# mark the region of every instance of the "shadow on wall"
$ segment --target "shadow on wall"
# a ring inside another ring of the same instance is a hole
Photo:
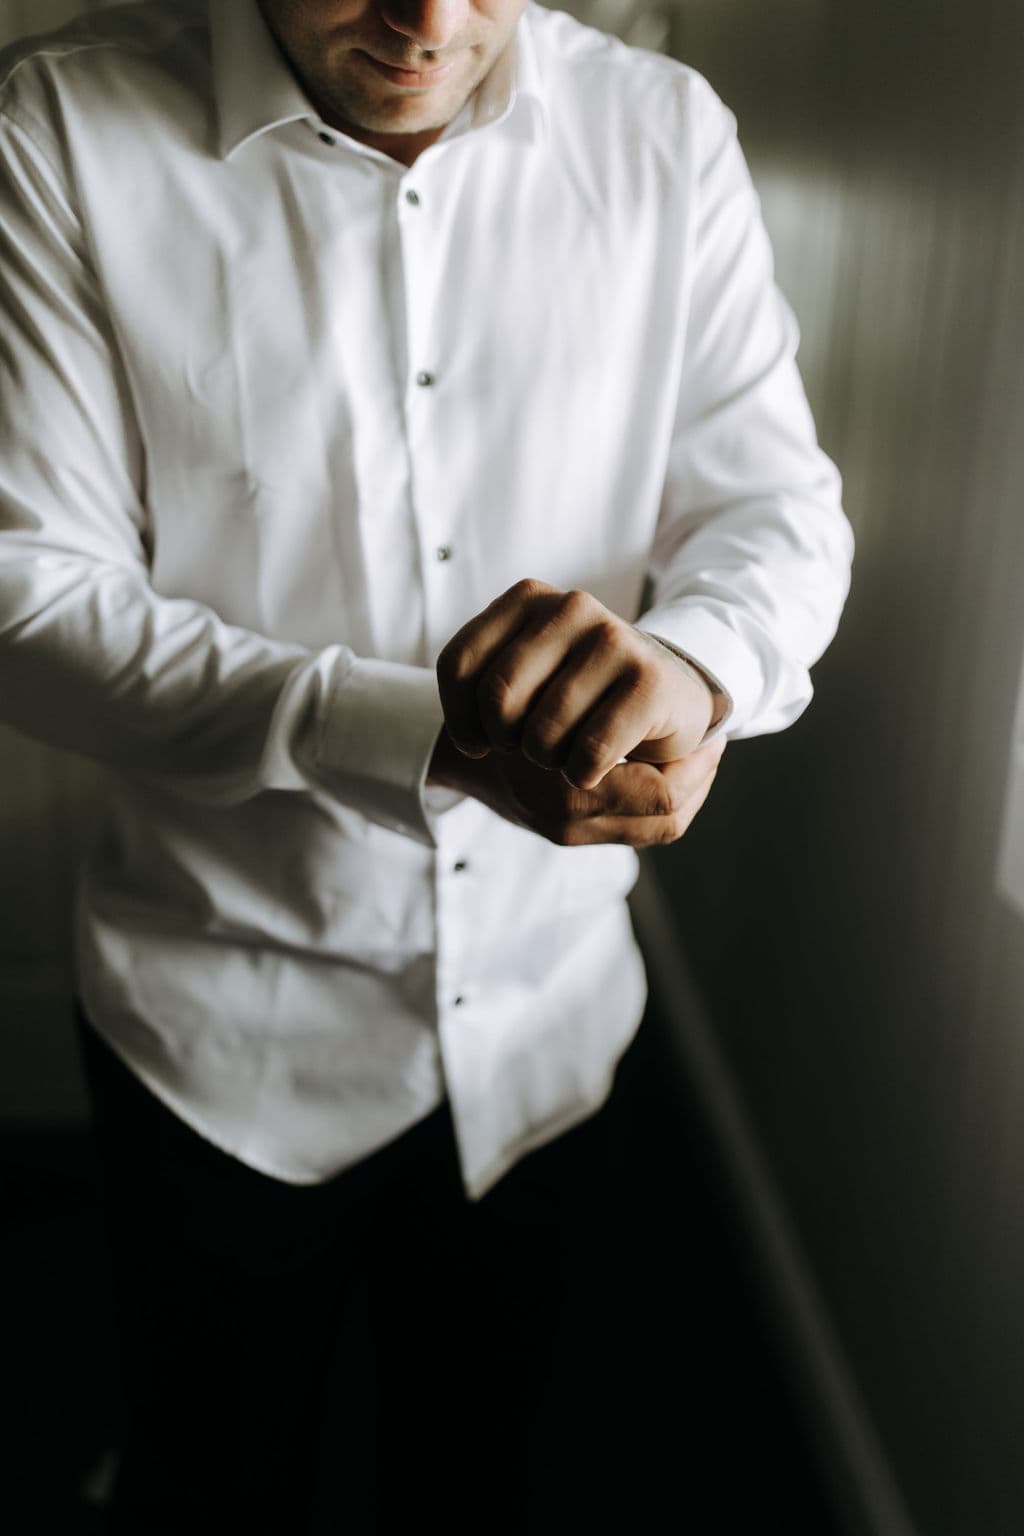
[[[817,698],[804,720],[785,735],[730,747],[712,799],[683,845],[654,855],[728,1059],[921,1532],[933,1536],[1001,1536],[1020,1527],[1024,1485],[1017,1444],[1024,1415],[1024,1230],[1018,1193],[1024,1158],[1024,925],[999,884],[1000,849],[1022,654],[1024,315],[1019,282],[1024,224],[1023,46],[1017,0],[823,4],[810,0],[680,0],[671,48],[704,72],[736,112],[775,247],[779,277],[803,327],[801,365],[823,444],[840,466],[859,545],[852,596],[837,641],[816,671]]]

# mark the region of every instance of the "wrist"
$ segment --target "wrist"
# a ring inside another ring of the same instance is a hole
[[[723,690],[696,663],[678,653],[674,653],[677,659],[706,690],[709,696],[711,710],[706,734],[720,723],[728,711],[729,701]]]
[[[435,743],[425,781],[427,787],[438,787],[462,793],[466,792],[468,775],[472,772],[476,759],[468,757],[457,748],[448,732],[447,727],[443,725]]]
[[[652,640],[669,653],[681,667],[685,669],[694,681],[700,683],[707,692],[710,702],[710,713],[705,736],[717,727],[729,712],[732,706],[731,698],[710,675],[703,670],[694,660],[668,641],[647,631],[641,630],[647,639]]]

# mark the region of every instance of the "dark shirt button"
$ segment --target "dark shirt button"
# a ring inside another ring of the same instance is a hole
[[[467,862],[462,859],[458,859],[453,866],[454,872],[459,873],[464,872],[467,868]]]
[[[319,138],[324,144],[333,146],[335,142],[334,137],[329,133],[321,131],[318,135]]]
[[[405,199],[408,204],[415,207],[420,206],[420,195],[413,189],[408,189],[405,193]]]
[[[445,562],[451,559],[452,555],[452,550],[450,546],[444,545],[437,548],[435,552],[436,559],[440,562]]]
[[[454,1006],[458,1007],[462,1006],[465,1000],[462,994],[454,996],[453,1002]]]
[[[422,387],[429,387],[433,385],[435,381],[435,376],[428,371],[419,371],[416,376],[416,383]]]

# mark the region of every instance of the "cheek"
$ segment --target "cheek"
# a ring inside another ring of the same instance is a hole
[[[525,8],[525,0],[477,0],[474,8],[492,22],[497,30],[511,32]]]
[[[354,25],[372,16],[376,9],[375,5],[367,0],[338,0],[329,7],[330,13],[327,23],[328,27],[344,27]]]
[[[329,44],[334,29],[347,27],[361,20],[374,9],[374,0],[259,0],[269,19],[278,21],[281,34],[307,54]]]

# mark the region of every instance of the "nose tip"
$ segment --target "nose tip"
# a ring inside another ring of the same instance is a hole
[[[380,9],[382,18],[388,27],[415,42],[424,50],[436,51],[445,47],[456,37],[463,23],[467,7],[467,0],[385,0]]]

